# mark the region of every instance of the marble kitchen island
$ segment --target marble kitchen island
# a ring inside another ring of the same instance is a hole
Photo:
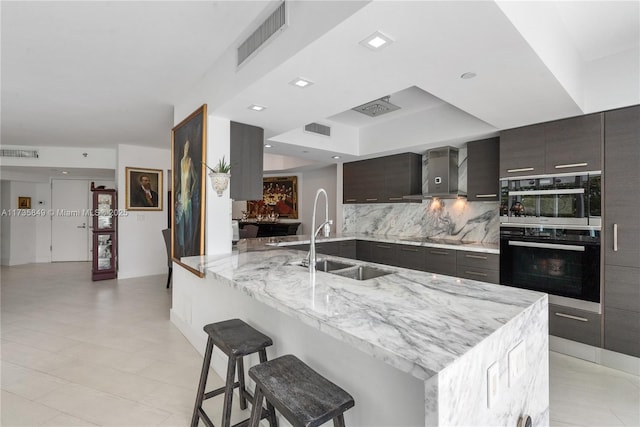
[[[516,426],[519,416],[526,414],[532,417],[534,426],[549,425],[548,319],[547,295],[470,280],[378,265],[392,274],[361,281],[317,271],[314,281],[306,269],[298,265],[305,253],[280,247],[267,247],[262,242],[226,255],[186,259],[190,266],[206,273],[202,279],[175,265],[171,320],[200,352],[204,351],[206,337],[202,329],[205,324],[230,318],[240,318],[273,338],[275,344],[267,351],[270,358],[291,353],[354,395],[356,406],[345,414],[347,426]],[[223,378],[227,363],[222,353],[214,353],[213,367]],[[488,405],[488,371],[491,366],[496,390]],[[321,256],[354,264],[373,265],[365,262]],[[257,363],[256,357],[246,363]]]

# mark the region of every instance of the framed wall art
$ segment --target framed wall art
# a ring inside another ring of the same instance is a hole
[[[125,174],[126,189],[125,202],[125,209],[135,211],[161,211],[163,208],[163,171],[158,169],[148,169],[129,167],[125,167]]]
[[[31,209],[31,197],[22,196],[18,196],[18,209]]]
[[[277,214],[279,218],[298,219],[298,203],[297,180],[297,176],[287,176],[285,177],[267,177],[263,178],[263,200],[247,201],[247,208],[248,216],[252,218],[259,218],[266,217],[273,213]]]
[[[181,259],[185,257],[204,255],[205,247],[205,209],[206,177],[204,161],[206,160],[206,130],[207,106],[204,104],[172,129],[172,174],[171,193],[172,200],[171,213],[171,224],[172,260],[202,278],[204,274],[184,264]]]

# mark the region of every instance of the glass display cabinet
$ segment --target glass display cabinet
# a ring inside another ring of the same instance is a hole
[[[92,281],[100,280],[117,278],[117,194],[115,189],[93,189],[93,229],[92,252]]]

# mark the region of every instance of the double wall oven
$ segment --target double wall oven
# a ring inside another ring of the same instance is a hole
[[[575,175],[558,175],[502,180],[500,240],[500,284],[549,293],[551,303],[600,313],[601,277],[601,251],[600,236],[601,224],[600,173]]]

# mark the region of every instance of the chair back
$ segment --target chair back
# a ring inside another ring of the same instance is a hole
[[[167,255],[167,265],[172,268],[171,249],[171,229],[163,229],[162,232],[165,243]]]

